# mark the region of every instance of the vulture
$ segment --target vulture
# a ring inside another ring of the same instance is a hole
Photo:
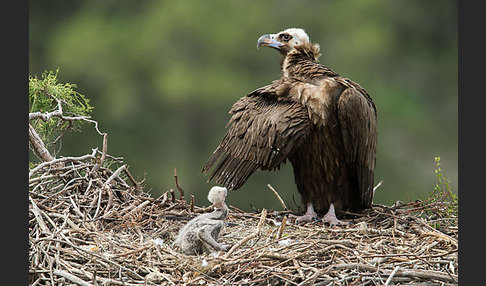
[[[228,208],[225,203],[225,199],[227,194],[227,189],[219,186],[213,186],[208,194],[208,200],[213,203],[214,209],[212,213],[206,213],[194,218],[181,228],[177,237],[173,244],[174,246],[178,246],[182,252],[188,255],[193,255],[205,253],[211,254],[223,250],[225,251],[229,249],[229,245],[217,242],[220,234],[225,225],[225,220],[228,214]]]
[[[325,214],[322,220],[332,224],[347,224],[336,218],[346,212],[358,212],[371,207],[374,192],[373,188],[377,142],[377,112],[374,102],[366,90],[357,83],[336,73],[328,67],[319,63],[320,51],[320,44],[310,42],[309,38],[303,29],[290,28],[276,34],[265,34],[258,39],[257,47],[269,47],[277,50],[281,56],[280,68],[281,78],[251,92],[237,101],[230,110],[231,117],[226,127],[228,131],[201,171],[208,176],[208,181],[214,180],[231,190],[238,190],[256,170],[277,170],[288,159],[292,165],[295,183],[306,210],[305,214],[296,218],[296,223],[316,220],[319,214]]]

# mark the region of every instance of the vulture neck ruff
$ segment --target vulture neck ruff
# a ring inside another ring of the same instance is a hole
[[[330,77],[338,76],[338,74],[323,65],[319,64],[318,58],[321,56],[319,44],[313,44],[311,43],[307,44],[299,45],[286,54],[282,55],[284,56],[280,64],[282,77],[293,77],[301,79],[327,76],[332,76]]]

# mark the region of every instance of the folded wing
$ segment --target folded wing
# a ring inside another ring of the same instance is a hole
[[[213,168],[208,180],[214,180],[219,184],[223,185],[230,189],[237,189],[242,186],[251,175],[257,170],[273,170],[280,167],[291,153],[302,144],[309,132],[310,124],[307,108],[285,96],[286,87],[275,81],[272,85],[265,86],[254,91],[238,100],[233,106],[230,112],[232,116],[227,125],[228,130],[222,141],[201,171],[206,174]]]

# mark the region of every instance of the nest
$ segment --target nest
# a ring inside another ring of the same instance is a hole
[[[250,213],[231,206],[225,229],[219,240],[231,246],[229,251],[211,255],[189,256],[180,253],[172,244],[180,228],[191,218],[213,208],[195,206],[193,197],[187,202],[176,178],[177,191],[169,190],[156,199],[142,189],[142,183],[134,179],[121,159],[102,154],[101,161],[95,149],[92,154],[79,157],[67,157],[40,164],[31,170],[29,176],[29,269],[30,285],[223,285],[456,285],[458,281],[458,236],[457,215],[448,212],[448,205],[436,200],[396,204],[392,206],[377,205],[361,214],[347,214],[348,226],[328,226],[319,221],[300,226],[287,221],[289,211],[274,211],[260,210]]]

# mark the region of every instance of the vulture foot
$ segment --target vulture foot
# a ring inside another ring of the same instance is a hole
[[[220,249],[223,251],[228,251],[230,249],[230,245],[228,245],[224,243],[219,243]]]
[[[317,218],[317,214],[314,210],[312,203],[308,204],[306,213],[304,215],[300,216],[294,216],[296,217],[295,224],[300,224],[304,222],[311,222],[316,220]]]
[[[345,222],[338,220],[335,213],[335,209],[333,204],[331,202],[329,209],[327,213],[323,218],[323,222],[327,222],[331,225],[329,226],[338,225],[348,225],[349,223],[350,222]]]

